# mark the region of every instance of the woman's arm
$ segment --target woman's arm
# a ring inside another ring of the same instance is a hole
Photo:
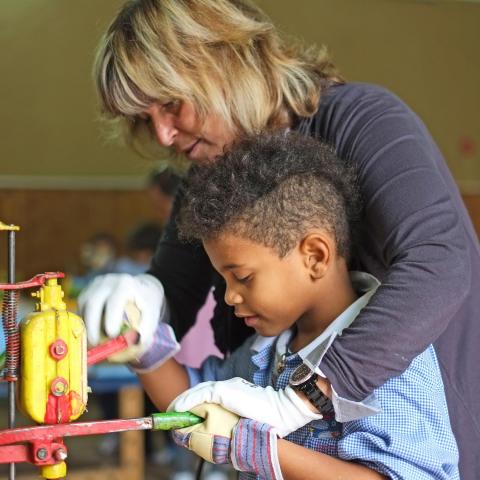
[[[470,288],[470,266],[467,233],[469,220],[450,174],[438,150],[423,124],[399,99],[382,89],[372,86],[355,85],[332,88],[332,97],[326,96],[318,114],[319,124],[310,125],[312,134],[323,137],[334,145],[339,156],[357,167],[365,209],[363,226],[364,230],[356,260],[360,267],[376,275],[383,283],[349,329],[331,345],[320,366],[340,396],[360,401],[385,381],[402,373],[414,358],[441,335],[458,312]]]
[[[195,322],[198,311],[204,304],[212,283],[213,268],[201,244],[183,243],[179,240],[176,219],[179,213],[185,189],[185,180],[177,192],[171,216],[153,258],[149,273],[159,279],[163,286],[170,309],[170,321],[179,342]]]
[[[363,465],[354,462],[346,461],[300,446],[286,440],[279,439],[277,444],[279,461],[284,480],[336,480],[340,479],[347,480],[378,480],[388,478]]]

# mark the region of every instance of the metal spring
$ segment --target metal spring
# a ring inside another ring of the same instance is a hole
[[[18,377],[18,373],[20,350],[20,337],[16,321],[17,317],[19,294],[21,293],[17,290],[6,290],[4,293],[2,309],[2,319],[6,342],[6,359],[4,373],[5,379],[8,381],[16,381]]]

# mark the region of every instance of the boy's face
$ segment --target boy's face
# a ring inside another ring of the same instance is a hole
[[[226,281],[225,302],[234,307],[236,316],[255,329],[258,334],[265,336],[275,336],[288,329],[298,320],[308,315],[316,297],[310,275],[303,256],[298,248],[294,248],[285,257],[280,258],[274,250],[246,239],[225,232],[218,238],[203,243],[213,265]]]

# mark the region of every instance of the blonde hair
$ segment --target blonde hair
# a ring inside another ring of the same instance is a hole
[[[269,19],[256,7],[246,0],[133,0],[126,3],[111,24],[101,41],[96,56],[94,74],[103,112],[110,118],[126,120],[129,136],[134,139],[147,130],[148,125],[138,114],[155,102],[190,101],[202,119],[209,113],[217,114],[231,130],[239,134],[252,134],[284,124],[291,115],[310,116],[317,110],[322,84],[329,81],[342,81],[324,49],[304,49],[284,42]]]

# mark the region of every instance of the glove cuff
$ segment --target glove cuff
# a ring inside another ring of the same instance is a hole
[[[241,418],[233,430],[231,446],[231,458],[233,466],[237,471],[252,472],[261,477],[276,480],[283,480],[278,457],[277,444],[277,436],[274,428],[269,425],[245,418]]]
[[[171,358],[180,350],[180,345],[177,341],[173,330],[171,326],[164,323],[160,322],[157,327],[153,336],[153,339],[148,348],[138,359],[129,363],[129,367],[136,373],[147,373],[154,370]]]
[[[194,437],[191,431],[187,432],[180,430],[173,430],[172,435],[173,439],[177,445],[181,446],[193,451],[202,458],[214,464],[226,464],[231,463],[229,456],[230,450],[230,438],[218,435],[214,435],[198,433]]]

